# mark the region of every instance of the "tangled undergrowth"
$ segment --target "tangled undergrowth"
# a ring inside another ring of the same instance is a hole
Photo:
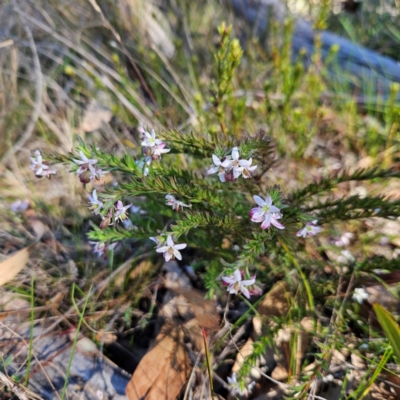
[[[10,43],[10,59],[1,61],[13,69],[5,84],[14,89],[5,99],[7,117],[1,121],[10,133],[20,125],[29,106],[34,108],[26,141],[23,135],[3,155],[4,200],[3,254],[22,248],[34,238],[38,220],[44,233],[29,267],[8,282],[2,295],[12,293],[28,303],[27,334],[14,329],[27,343],[26,353],[5,347],[2,371],[19,386],[38,389],[35,376],[48,359],[34,361],[37,321],[58,318],[52,329],[70,334],[72,348],[60,383],[50,374],[53,390],[48,398],[67,398],[73,393],[75,353],[88,354],[81,346],[83,337],[92,339],[117,366],[133,374],[126,389],[129,398],[207,398],[323,398],[328,399],[397,398],[399,381],[395,366],[400,355],[397,344],[399,213],[398,131],[400,119],[395,84],[385,106],[370,113],[359,109],[351,97],[335,99],[320,70],[318,50],[309,69],[291,61],[290,41],[294,20],[288,19],[281,29],[272,23],[267,45],[236,19],[233,28],[219,21],[234,18],[212,2],[189,7],[186,2],[176,2],[163,11],[170,24],[163,24],[159,8],[134,10],[130,2],[80,4],[82,29],[78,38],[73,33],[77,9],[52,5],[50,15],[45,1],[33,3],[30,11],[11,2],[9,10],[19,17],[33,59],[31,68],[26,54]],[[18,79],[24,68],[40,77],[40,100],[32,100]],[[144,21],[160,29],[157,40],[146,30],[135,36],[129,30],[128,11],[142,29]],[[16,297],[7,297],[2,303],[5,317],[16,310]],[[28,143],[29,151],[12,156]],[[246,32],[246,42],[239,42],[240,32]],[[102,387],[101,396],[112,396]],[[70,22],[55,28],[60,20]]]

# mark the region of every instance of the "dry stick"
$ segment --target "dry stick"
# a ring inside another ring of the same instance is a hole
[[[39,116],[42,105],[43,83],[43,78],[37,50],[32,33],[28,25],[26,20],[22,14],[21,11],[15,1],[13,0],[14,9],[19,15],[26,33],[32,53],[34,66],[34,71],[36,76],[35,85],[35,100],[33,112],[30,120],[23,134],[14,146],[11,147],[3,156],[1,160],[0,173],[5,169],[5,165],[14,154],[20,150],[31,136]]]
[[[16,384],[8,377],[4,374],[5,373],[0,372],[0,380],[3,384],[9,388],[9,390],[21,400],[28,400],[28,399],[27,395],[23,392],[22,388],[20,387]]]

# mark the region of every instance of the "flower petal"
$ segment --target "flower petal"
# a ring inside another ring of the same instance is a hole
[[[214,165],[218,166],[221,165],[221,160],[214,154],[213,153],[212,158]]]
[[[171,246],[163,246],[161,247],[156,249],[156,252],[161,253],[169,252],[168,251],[170,247]]]
[[[174,243],[172,239],[171,235],[168,235],[167,240],[167,244],[169,247],[173,247],[174,245]]]
[[[239,156],[239,152],[237,147],[234,147],[232,150],[232,159],[234,160],[238,160]]]
[[[227,276],[222,276],[221,279],[223,282],[229,285],[230,285],[236,282],[235,279]]]
[[[261,207],[267,205],[265,201],[266,200],[263,200],[260,196],[256,195],[254,195],[253,198],[256,203]]]
[[[279,222],[278,222],[276,218],[272,218],[271,220],[272,226],[273,224],[276,228],[281,229],[285,229],[284,225],[283,225]]]
[[[178,260],[182,260],[182,258],[181,254],[178,250],[174,249],[174,255]]]
[[[239,269],[236,269],[234,272],[234,278],[236,282],[240,282],[242,278],[241,273]]]
[[[214,167],[210,167],[207,171],[207,174],[213,174],[219,171],[219,167],[217,166],[212,166]]]
[[[251,296],[249,291],[246,287],[241,285],[241,291],[244,296],[249,299],[250,299],[250,295]]]

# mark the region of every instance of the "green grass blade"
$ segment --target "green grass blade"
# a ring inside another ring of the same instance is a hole
[[[379,304],[376,303],[372,306],[377,316],[378,320],[388,339],[393,349],[394,354],[396,357],[398,362],[400,362],[400,327],[399,327],[391,313]]]

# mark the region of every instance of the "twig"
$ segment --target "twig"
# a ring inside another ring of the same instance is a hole
[[[21,387],[13,382],[10,378],[5,375],[4,373],[0,372],[0,380],[3,384],[9,388],[11,392],[15,395],[21,400],[28,400],[27,396],[23,391]]]
[[[37,50],[32,33],[25,18],[24,17],[15,1],[13,0],[14,11],[18,12],[27,36],[32,53],[34,66],[34,72],[36,76],[35,85],[35,100],[33,112],[29,122],[23,134],[20,138],[11,148],[6,151],[1,160],[0,174],[4,168],[6,164],[13,155],[20,150],[31,136],[37,121],[39,117],[42,106],[43,84],[43,78]]]

